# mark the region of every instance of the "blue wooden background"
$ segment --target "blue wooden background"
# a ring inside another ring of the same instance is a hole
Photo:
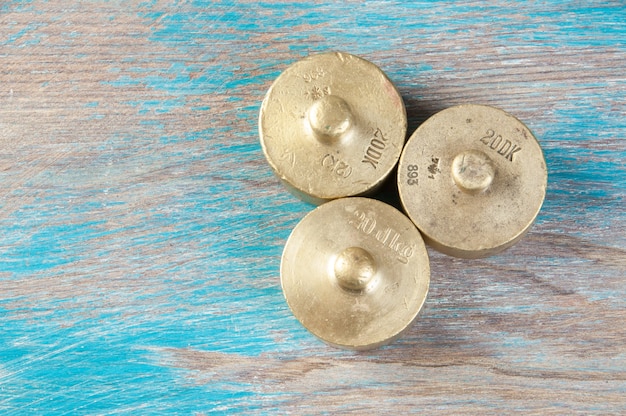
[[[245,412],[266,414],[401,413],[626,413],[626,4],[622,1],[309,2],[209,1],[3,1],[0,5],[0,414],[214,414]],[[359,55],[379,65],[398,87],[407,105],[410,132],[436,111],[461,103],[493,104],[515,115],[531,127],[544,149],[550,175],[546,202],[531,232],[518,245],[495,257],[472,261],[449,258],[431,250],[432,287],[422,316],[401,340],[380,350],[360,354],[326,347],[303,329],[289,311],[279,287],[279,265],[282,246],[294,225],[313,207],[289,195],[274,178],[262,155],[256,128],[260,103],[271,82],[291,63],[311,53],[337,49]]]

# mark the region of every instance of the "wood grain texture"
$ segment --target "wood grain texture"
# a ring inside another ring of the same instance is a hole
[[[243,1],[8,1],[0,5],[0,409],[3,414],[224,414],[435,413],[450,414],[625,414],[626,405],[626,8],[622,1],[384,2],[303,3]],[[378,351],[358,353],[330,349],[307,333],[290,313],[280,291],[278,271],[282,246],[294,225],[313,207],[291,197],[271,174],[258,143],[257,120],[260,102],[274,78],[291,63],[309,53],[338,49],[362,56],[381,66],[406,99],[410,132],[436,111],[461,103],[493,104],[515,115],[531,127],[544,149],[549,171],[548,197],[533,229],[520,243],[498,256],[474,261],[455,259],[431,251],[432,289],[421,317],[403,339]]]

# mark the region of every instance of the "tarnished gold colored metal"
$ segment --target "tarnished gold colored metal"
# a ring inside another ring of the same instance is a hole
[[[492,255],[513,245],[525,234],[534,221],[544,200],[547,184],[547,170],[541,147],[528,128],[513,116],[497,108],[481,105],[461,105],[441,111],[424,122],[409,139],[400,159],[398,170],[398,187],[403,208],[422,233],[427,243],[449,255],[466,258],[477,258]]]
[[[262,148],[270,166],[291,192],[303,199],[316,204],[341,197],[363,195],[377,188],[395,167],[405,141],[407,121],[405,108],[400,95],[386,75],[372,63],[348,53],[325,53],[308,57],[293,64],[277,78],[265,96],[260,110],[259,131]]]
[[[311,212],[294,228],[284,248],[281,264],[281,283],[286,300],[297,319],[312,333],[333,346],[350,349],[368,349],[378,347],[398,337],[416,318],[426,298],[430,277],[429,261],[424,243],[419,232],[406,216],[391,206],[373,199],[356,197],[338,199],[319,206]]]

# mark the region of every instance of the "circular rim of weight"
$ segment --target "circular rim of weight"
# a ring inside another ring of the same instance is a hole
[[[292,231],[284,247],[280,265],[281,285],[286,301],[294,315],[306,329],[323,341],[335,347],[357,350],[372,349],[391,342],[402,334],[419,315],[427,296],[430,279],[430,268],[428,255],[420,233],[406,216],[393,207],[377,200],[359,197],[336,199],[320,206],[306,215]],[[333,277],[332,264],[336,264],[337,253],[354,246],[367,250],[375,260],[377,270],[374,278],[365,289],[359,292],[353,292],[340,287]],[[405,242],[413,248],[405,264],[400,261],[398,254],[388,247]],[[356,227],[363,218],[377,219],[375,229],[369,234]],[[390,225],[393,229],[383,244],[384,235]],[[400,235],[393,242],[394,233]],[[366,217],[360,217],[359,213],[365,213]],[[376,238],[378,231],[383,233]]]
[[[400,93],[384,72],[372,62],[351,54],[342,52],[327,52],[309,56],[293,63],[278,76],[265,95],[259,114],[259,136],[264,155],[274,172],[291,192],[303,199],[317,204],[337,198],[367,194],[380,186],[396,166],[406,139],[407,121],[406,110]],[[307,124],[307,113],[316,101],[327,92],[342,97],[354,114],[354,124],[347,138],[327,143],[315,139]],[[385,138],[386,147],[376,166],[362,162],[371,140],[380,135]]]
[[[540,144],[527,126],[514,116],[496,107],[477,104],[462,104],[445,109],[433,115],[418,127],[408,140],[399,161],[397,182],[401,202],[404,210],[421,232],[427,243],[439,251],[452,256],[464,258],[481,258],[495,254],[513,245],[523,237],[533,224],[543,204],[547,187],[547,168]],[[463,192],[456,184],[450,169],[454,156],[467,151],[487,153],[495,168],[495,175],[492,183],[487,190],[476,195]],[[494,125],[488,128],[496,136],[498,127],[515,137],[527,152],[509,156],[518,163],[514,164],[497,151],[505,149],[496,147],[495,151],[480,141],[482,133],[469,127],[474,122],[474,129],[483,128],[487,123],[483,120],[490,120]],[[418,165],[421,184],[412,189],[406,180],[408,165]],[[480,215],[491,215],[495,218],[492,225],[480,219]],[[433,174],[428,170],[434,163],[435,158],[439,159]],[[471,130],[479,136],[471,136],[463,133]],[[446,145],[449,150],[438,150]]]

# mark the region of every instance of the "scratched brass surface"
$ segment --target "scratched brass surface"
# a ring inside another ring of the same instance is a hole
[[[281,282],[285,297],[293,313],[304,326],[315,335],[331,345],[351,349],[366,349],[378,347],[398,337],[416,318],[426,298],[430,277],[429,261],[425,246],[419,232],[407,217],[391,206],[373,199],[356,197],[338,199],[319,206],[302,219],[292,232],[284,248],[281,264]]]
[[[547,170],[541,147],[529,129],[515,117],[497,108],[481,105],[459,105],[439,112],[423,123],[411,136],[400,159],[398,171],[398,187],[403,207],[422,233],[426,241],[435,248],[449,255],[467,258],[484,257],[495,254],[516,243],[528,230],[539,212],[545,196],[547,184]]]
[[[305,200],[318,204],[331,199],[365,194],[377,188],[390,173],[396,164],[405,141],[407,121],[404,104],[400,95],[390,80],[377,66],[361,58],[345,53],[325,53],[311,56],[292,64],[276,79],[263,100],[259,118],[259,134],[264,153],[273,170],[291,192]]]

